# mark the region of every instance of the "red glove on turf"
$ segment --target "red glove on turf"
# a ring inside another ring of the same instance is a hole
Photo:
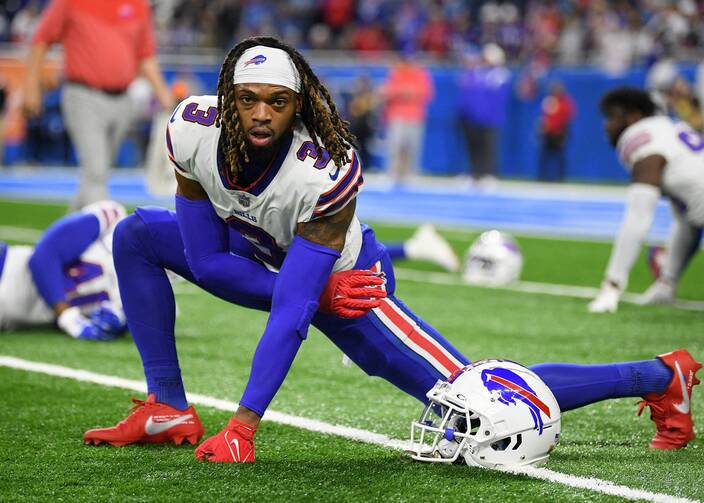
[[[387,294],[384,288],[385,282],[384,274],[366,270],[353,270],[332,273],[319,300],[319,310],[324,313],[331,314],[346,318],[356,318],[364,315],[370,310],[377,307],[381,304],[381,299],[385,298]]]
[[[198,460],[205,461],[227,463],[249,463],[255,461],[255,449],[253,437],[256,432],[256,428],[240,421],[233,416],[229,421],[226,427],[217,434],[206,439],[195,451],[195,455]]]

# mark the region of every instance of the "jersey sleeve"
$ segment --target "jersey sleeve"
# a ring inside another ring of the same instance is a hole
[[[632,171],[634,165],[639,161],[653,155],[661,155],[667,159],[668,155],[672,148],[668,146],[668,141],[672,141],[673,135],[667,130],[672,128],[672,125],[666,123],[667,119],[663,118],[655,118],[637,123],[627,129],[624,133],[618,144],[619,157],[629,171]]]
[[[165,139],[168,158],[178,173],[186,178],[198,181],[194,172],[195,168],[194,158],[201,141],[209,127],[214,127],[215,119],[217,112],[215,97],[201,96],[191,96],[179,104],[174,111],[167,124],[166,135]]]
[[[84,207],[81,211],[86,214],[92,214],[97,217],[100,227],[100,235],[102,235],[113,230],[116,224],[126,216],[126,210],[121,204],[115,201],[106,200],[94,203]]]
[[[323,171],[323,180],[320,186],[320,191],[311,213],[310,220],[314,220],[320,218],[333,215],[340,211],[356,197],[363,185],[362,167],[361,162],[357,153],[354,149],[350,149],[350,162],[346,165],[342,167],[333,166]]]

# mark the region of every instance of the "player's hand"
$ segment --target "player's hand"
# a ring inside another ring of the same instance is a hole
[[[113,340],[116,336],[115,334],[106,332],[96,325],[89,319],[83,315],[78,307],[74,306],[64,310],[58,317],[57,322],[58,327],[73,338],[86,340],[103,341]]]
[[[116,336],[120,335],[126,331],[127,327],[125,316],[122,308],[109,302],[102,302],[95,310],[90,313],[90,319],[91,323],[107,333],[113,334]]]
[[[328,314],[332,314],[346,318],[356,318],[364,315],[370,310],[377,307],[381,304],[381,299],[385,298],[387,294],[384,288],[385,280],[383,273],[377,273],[370,270],[349,270],[332,274],[320,298],[320,311]]]
[[[256,428],[238,420],[234,415],[229,421],[227,426],[217,434],[206,439],[195,451],[195,455],[198,460],[205,461],[225,463],[249,463],[255,461],[255,456],[254,435],[256,432]]]
[[[644,304],[664,304],[673,303],[675,299],[676,285],[662,278],[660,278],[653,282],[650,286],[644,293],[641,298],[641,302]]]
[[[603,281],[600,292],[593,301],[589,303],[588,308],[589,312],[594,313],[601,313],[608,312],[613,313],[617,311],[619,299],[621,294],[620,289],[608,281]]]
[[[43,109],[42,98],[42,93],[40,85],[32,83],[25,86],[22,101],[22,110],[26,118],[34,118],[42,114]]]

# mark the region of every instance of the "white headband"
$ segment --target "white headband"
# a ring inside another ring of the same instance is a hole
[[[251,83],[259,83],[279,85],[286,87],[297,93],[300,92],[300,76],[288,53],[280,49],[263,46],[255,46],[245,51],[236,63],[234,73],[234,84]]]

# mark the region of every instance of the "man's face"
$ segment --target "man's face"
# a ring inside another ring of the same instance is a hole
[[[632,122],[629,122],[629,116],[621,107],[612,107],[606,110],[604,121],[604,127],[610,143],[614,147],[616,146],[620,136],[623,132]]]
[[[247,145],[252,153],[256,156],[273,152],[279,141],[292,125],[296,112],[300,110],[300,106],[297,94],[287,87],[269,84],[236,84],[235,89],[235,99],[240,122]]]

